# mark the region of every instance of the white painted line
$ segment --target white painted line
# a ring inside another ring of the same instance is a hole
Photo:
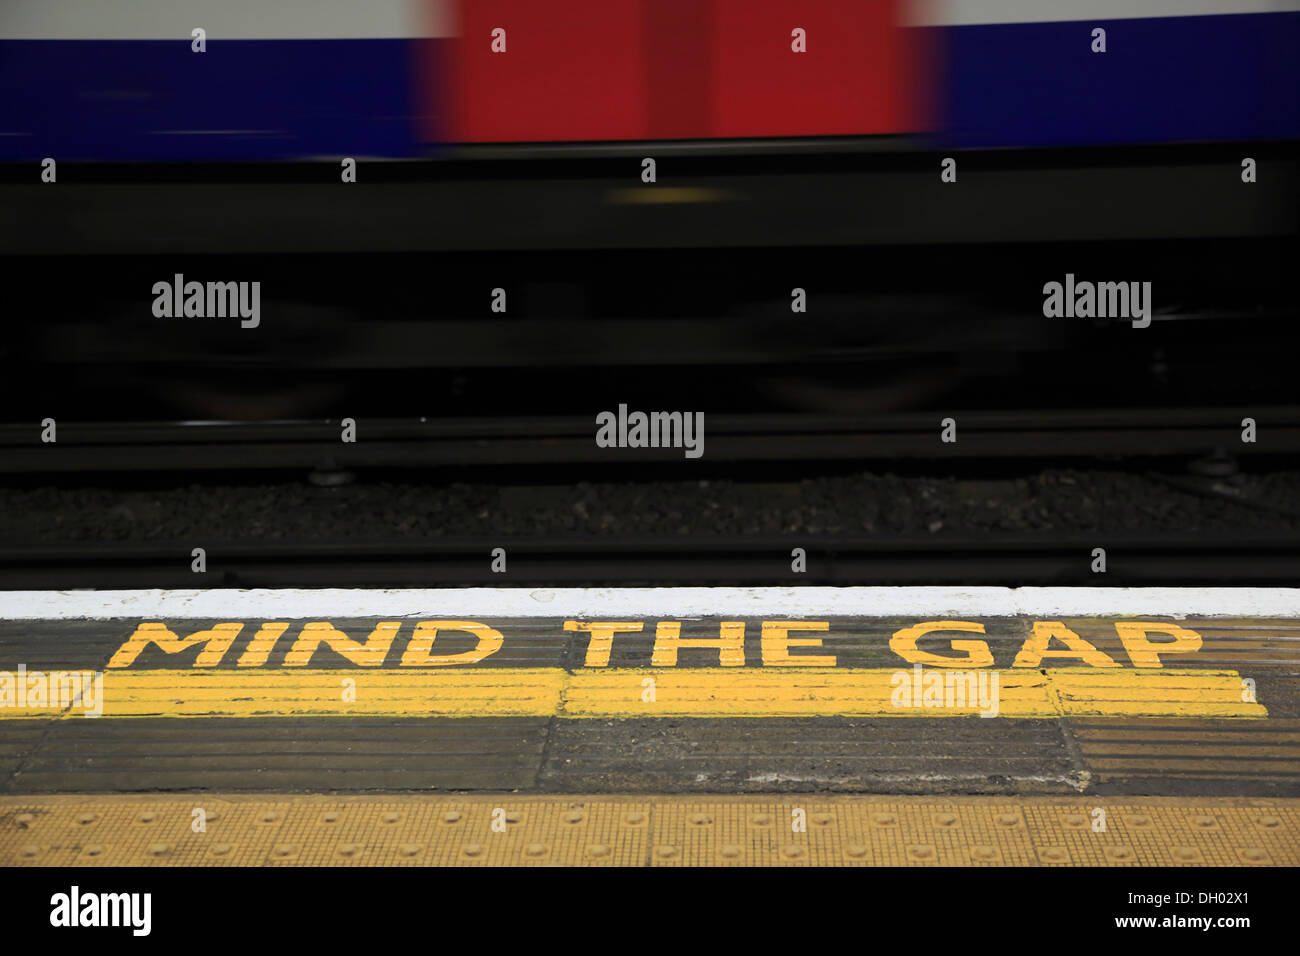
[[[726,616],[751,617],[900,616],[920,621],[965,616],[1022,616],[1040,618],[1075,616],[1267,617],[1300,618],[1300,588],[1184,588],[816,587],[760,588],[603,588],[333,589],[29,591],[0,591],[0,620],[146,619],[151,620],[257,618],[268,620],[304,618],[323,620],[342,618],[508,618],[512,617],[614,619],[635,616],[686,618]]]

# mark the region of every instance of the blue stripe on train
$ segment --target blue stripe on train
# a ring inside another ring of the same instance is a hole
[[[941,122],[941,139],[950,145],[964,147],[1017,147],[1217,140],[1300,138],[1300,55],[1300,13],[1280,13],[953,27],[945,31],[947,111]],[[1107,30],[1107,53],[1091,53],[1091,30],[1099,25]]]
[[[46,156],[74,160],[248,160],[341,155],[405,157],[422,153],[415,100],[417,41],[403,40],[213,40],[204,54],[191,53],[188,41],[0,40],[0,160],[33,160]],[[947,27],[943,55],[948,99],[939,137],[953,147],[1007,147],[1300,137],[1300,13],[1283,13]],[[1090,53],[1090,32],[1096,25],[1107,28],[1108,53]],[[438,58],[448,41],[425,41],[421,55]]]
[[[0,160],[30,160],[48,156],[71,160],[250,160],[339,155],[403,157],[418,153],[415,62],[417,41],[402,39],[354,40],[210,40],[205,54],[191,52],[189,41],[81,40],[0,40]],[[420,53],[437,56],[437,40]]]

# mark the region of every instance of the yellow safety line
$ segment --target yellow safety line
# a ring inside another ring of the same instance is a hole
[[[900,692],[900,676],[915,681],[915,671],[894,668],[844,669],[767,667],[762,669],[595,668],[570,672],[560,668],[492,668],[453,670],[304,669],[259,671],[214,669],[108,671],[103,676],[102,709],[104,717],[444,716],[448,717],[503,716],[611,717],[970,716],[991,711],[978,697],[944,696],[927,699],[916,686]],[[996,716],[1010,718],[1076,716],[1263,718],[1268,711],[1244,692],[1242,679],[1232,670],[988,669],[978,673],[991,695],[991,678],[997,676]],[[82,718],[85,708],[76,705],[62,710],[29,706],[0,708],[0,718]],[[945,678],[944,668],[923,672]]]

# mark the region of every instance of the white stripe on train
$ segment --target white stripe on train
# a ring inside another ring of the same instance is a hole
[[[205,29],[209,43],[225,39],[376,39],[454,36],[457,29],[455,0],[0,0],[0,39],[111,40],[187,40],[196,26]]]
[[[912,26],[951,26],[1078,21],[1100,21],[1124,19],[1293,12],[1300,10],[1300,0],[900,0],[903,23]]]
[[[188,37],[194,27],[204,27],[209,39],[292,39],[450,37],[458,35],[457,13],[461,0],[3,0],[0,16],[0,39],[171,39]],[[900,20],[906,25],[947,26],[1290,12],[1300,10],[1300,0],[899,0]]]

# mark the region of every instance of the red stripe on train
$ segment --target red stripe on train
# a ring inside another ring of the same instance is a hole
[[[578,141],[769,136],[856,135],[919,130],[912,79],[923,75],[914,40],[896,24],[899,0],[571,0],[545,4],[535,0],[469,0],[460,4],[459,39],[450,44],[446,96],[437,91],[452,139],[464,142]],[[792,30],[805,30],[807,53],[792,51]],[[492,51],[493,30],[504,30],[505,53]]]

